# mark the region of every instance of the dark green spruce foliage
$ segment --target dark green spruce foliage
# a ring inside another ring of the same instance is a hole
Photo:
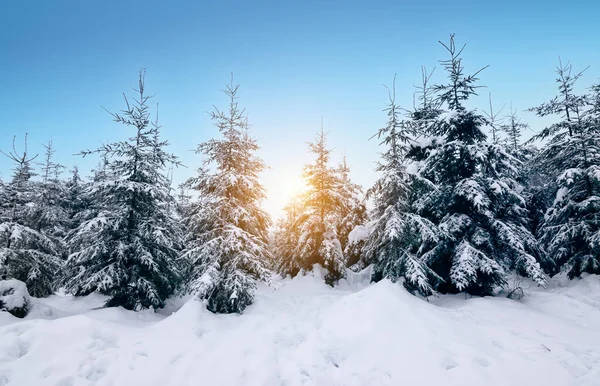
[[[189,180],[187,185],[200,195],[198,199],[189,203],[185,208],[184,221],[187,227],[186,246],[183,256],[192,268],[187,288],[189,292],[207,301],[207,308],[214,313],[240,313],[253,302],[257,281],[270,282],[270,272],[268,268],[270,253],[268,246],[268,230],[270,218],[260,204],[265,197],[265,191],[259,180],[259,175],[265,168],[263,161],[255,155],[259,147],[257,141],[248,134],[249,127],[245,110],[238,107],[237,96],[239,87],[232,84],[224,91],[229,99],[229,107],[227,111],[214,110],[211,117],[221,136],[199,144],[197,152],[204,156],[204,167],[200,168],[198,176]]]
[[[9,153],[3,153],[15,164],[13,176],[11,182],[0,184],[0,279],[15,279],[25,282],[31,295],[37,297],[49,296],[56,288],[55,278],[61,267],[62,263],[59,257],[61,251],[56,239],[50,235],[45,234],[46,226],[39,221],[39,187],[32,179],[34,174],[31,163],[37,156],[30,156],[27,151],[27,139],[25,139],[25,148],[23,152],[18,152],[13,138],[13,150]]]
[[[413,145],[410,158],[415,162],[416,174],[423,187],[414,205],[417,213],[433,222],[446,236],[434,252],[426,256],[426,263],[443,280],[437,289],[442,292],[465,292],[478,295],[492,294],[495,288],[505,285],[507,271],[513,269],[522,275],[532,278],[541,285],[545,285],[545,279],[539,263],[542,254],[528,228],[528,212],[520,192],[522,188],[516,180],[520,162],[506,151],[504,146],[487,142],[483,129],[488,123],[485,118],[473,110],[467,109],[465,105],[471,95],[475,96],[479,71],[473,75],[464,75],[461,55],[463,48],[457,49],[452,35],[449,44],[442,44],[450,55],[450,59],[441,62],[448,74],[449,83],[433,87],[440,105],[447,110],[427,123],[426,136]]]
[[[125,97],[126,107],[122,114],[113,114],[114,120],[132,130],[134,134],[125,141],[108,144],[95,151],[84,151],[83,155],[98,152],[104,155],[107,163],[101,177],[96,179],[85,190],[83,198],[90,202],[85,220],[67,236],[70,252],[68,263],[69,276],[65,284],[68,290],[78,295],[85,295],[95,291],[109,296],[106,306],[121,306],[127,309],[160,308],[164,306],[166,298],[172,294],[182,281],[178,256],[182,246],[182,231],[174,215],[174,200],[170,194],[170,183],[165,174],[168,164],[177,163],[176,157],[164,152],[168,142],[159,140],[159,122],[151,123],[148,102],[150,97],[145,93],[144,72],[140,71],[137,96],[132,105]]]
[[[417,125],[409,119],[401,120],[400,115],[401,110],[395,103],[395,85],[389,92],[389,104],[386,110],[388,121],[385,127],[381,128],[376,135],[385,149],[376,170],[381,176],[367,193],[374,203],[374,208],[371,215],[372,228],[363,248],[363,254],[366,264],[373,264],[373,280],[377,281],[386,277],[393,281],[402,280],[406,288],[425,296],[435,293],[435,287],[440,278],[427,265],[428,256],[435,252],[444,237],[443,233],[429,220],[416,213],[411,206],[412,192],[416,183],[414,177],[407,172],[405,158],[409,150]],[[419,119],[427,119],[428,112],[421,110],[417,113]]]
[[[547,143],[536,158],[534,163],[538,172],[548,175],[548,183],[543,186],[539,196],[548,198],[546,211],[540,222],[538,233],[541,242],[553,264],[550,273],[555,274],[564,270],[570,278],[577,277],[584,272],[600,274],[600,85],[592,86],[590,95],[575,95],[574,88],[577,80],[581,77],[582,73],[573,74],[571,64],[560,63],[556,71],[557,75],[558,95],[550,101],[532,109],[539,116],[553,115],[561,117],[560,121],[546,128],[534,138],[547,140]]]

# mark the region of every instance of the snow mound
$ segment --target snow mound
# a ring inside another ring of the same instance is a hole
[[[348,234],[348,242],[351,244],[358,244],[358,243],[367,239],[370,233],[370,229],[366,226],[362,225],[357,225],[359,226],[354,227],[352,231]]]
[[[28,309],[31,299],[25,283],[15,279],[8,280],[0,280],[0,311],[6,311],[15,316],[22,318],[27,314]]]
[[[20,386],[37,385],[223,385],[458,385],[465,386],[496,385],[527,386],[600,385],[600,278],[590,275],[569,283],[562,278],[551,282],[548,290],[529,289],[521,302],[500,297],[464,299],[464,295],[433,298],[428,302],[410,295],[399,285],[386,280],[368,285],[369,270],[350,275],[335,288],[325,285],[318,270],[296,278],[279,280],[276,290],[263,286],[259,287],[254,305],[248,307],[243,315],[215,315],[206,310],[206,303],[196,298],[182,299],[183,305],[168,316],[154,313],[137,313],[120,309],[95,309],[102,299],[55,296],[45,299],[33,299],[34,308],[44,305],[52,309],[52,316],[31,313],[22,321],[0,322],[0,385]]]

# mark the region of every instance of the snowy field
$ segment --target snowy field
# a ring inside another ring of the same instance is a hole
[[[429,303],[411,296],[398,285],[387,281],[369,286],[363,275],[354,275],[334,289],[323,284],[321,278],[311,276],[277,282],[278,289],[259,288],[255,303],[242,315],[213,315],[197,300],[171,302],[159,315],[149,312],[136,313],[119,309],[98,309],[104,298],[97,296],[77,299],[58,295],[35,301],[31,312],[24,321],[0,312],[0,386],[85,385],[378,385],[600,385],[600,277],[590,276],[569,282],[563,278],[552,280],[548,290],[529,289],[521,302],[502,297],[465,299],[464,295],[435,298]]]

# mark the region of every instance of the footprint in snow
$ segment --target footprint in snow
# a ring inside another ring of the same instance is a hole
[[[175,364],[181,360],[185,356],[182,354],[175,354],[170,361],[171,366],[172,365]]]
[[[5,361],[10,362],[17,360],[25,356],[29,351],[31,345],[29,342],[19,338],[13,340],[12,344],[9,345],[8,349],[4,352],[6,356],[5,357]]]
[[[496,340],[492,340],[491,342],[493,346],[499,349],[504,350],[504,346],[497,341]]]
[[[481,357],[477,357],[473,358],[473,360],[474,362],[482,367],[489,367],[491,364],[491,362],[485,358]]]
[[[444,362],[444,366],[447,371],[455,368],[458,367],[458,363],[453,359],[451,358],[447,358]]]
[[[17,324],[13,326],[10,326],[12,327],[6,329],[6,333],[12,333],[16,336],[18,337],[22,335],[27,331],[30,329],[29,326],[21,324]]]
[[[73,377],[67,377],[58,381],[55,386],[73,386],[74,384],[74,382]]]

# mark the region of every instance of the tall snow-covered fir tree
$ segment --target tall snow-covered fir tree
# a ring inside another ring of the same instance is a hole
[[[27,135],[23,152],[17,151],[14,138],[12,151],[4,154],[15,163],[14,173],[11,181],[5,184],[1,193],[0,216],[0,278],[12,278],[20,280],[26,283],[30,294],[37,297],[49,296],[56,287],[55,278],[61,267],[60,252],[55,241],[47,236],[36,227],[35,218],[33,209],[37,202],[37,186],[31,179],[34,175],[31,163],[38,156],[29,156],[27,149]]]
[[[31,208],[31,225],[37,230],[53,241],[62,257],[66,257],[66,249],[63,240],[69,227],[69,216],[65,207],[67,197],[64,182],[59,178],[64,167],[53,160],[55,151],[51,140],[47,144],[43,144],[45,151],[44,161],[40,163],[41,171],[41,181],[38,185],[37,193]]]
[[[395,100],[395,78],[393,87],[389,91],[389,104],[385,110],[388,120],[385,126],[377,131],[376,136],[385,150],[381,155],[381,160],[376,169],[381,175],[367,194],[373,201],[372,226],[363,251],[365,261],[373,265],[372,279],[376,281],[386,277],[393,281],[402,280],[406,288],[426,296],[432,294],[439,277],[427,266],[427,257],[434,252],[445,236],[432,222],[416,213],[411,206],[411,199],[416,180],[407,172],[405,158],[410,148],[417,126],[414,121],[402,120],[401,111]],[[425,103],[413,116],[420,120],[425,120],[433,117],[427,98],[429,90],[424,90]]]
[[[249,136],[246,112],[237,105],[239,86],[234,86],[233,81],[224,91],[229,99],[228,111],[214,110],[211,117],[222,137],[210,140],[199,145],[196,152],[205,156],[204,165],[199,171],[199,176],[189,180],[188,185],[196,191],[200,198],[189,205],[184,221],[187,227],[186,246],[183,256],[191,265],[191,277],[188,287],[189,292],[208,300],[207,308],[214,313],[241,313],[253,301],[257,280],[270,281],[268,237],[270,218],[261,206],[265,191],[259,180],[259,175],[265,168],[264,162],[255,154],[259,148],[256,140]]]
[[[63,204],[69,220],[68,219],[69,228],[72,229],[77,228],[81,222],[81,213],[85,211],[89,204],[83,197],[86,184],[81,178],[78,167],[75,166],[70,170],[71,176],[67,181],[65,185],[65,198]]]
[[[295,195],[283,209],[283,216],[277,221],[275,225],[272,249],[273,251],[275,263],[275,271],[281,274],[295,277],[305,266],[300,257],[295,254],[294,251],[300,238],[300,228],[298,220],[303,213],[303,199],[302,195]]]
[[[85,151],[81,154],[102,153],[108,161],[105,169],[111,178],[98,178],[85,189],[84,198],[92,203],[86,219],[67,236],[70,252],[67,264],[70,273],[66,281],[66,288],[77,295],[85,295],[95,291],[109,296],[105,306],[121,306],[127,309],[160,308],[164,306],[166,298],[174,292],[182,280],[178,258],[182,245],[182,233],[180,225],[169,209],[174,200],[170,193],[169,181],[166,176],[166,169],[169,164],[178,163],[176,157],[165,152],[166,142],[159,139],[158,119],[152,124],[148,104],[150,97],[146,93],[144,81],[145,71],[141,70],[133,104],[125,97],[126,107],[121,114],[113,114],[114,120],[132,130],[134,134],[126,140],[105,145],[94,151]]]
[[[315,141],[308,144],[310,151],[316,158],[314,163],[304,166],[303,177],[307,184],[307,189],[303,196],[302,212],[296,221],[299,238],[292,252],[295,259],[301,262],[303,270],[311,270],[314,264],[319,264],[327,270],[325,279],[328,284],[332,285],[345,276],[346,261],[338,234],[339,214],[346,198],[340,189],[341,183],[340,176],[337,170],[329,165],[331,149],[327,148],[326,135],[322,128]]]
[[[546,144],[535,159],[534,166],[551,176],[545,188],[552,200],[541,223],[538,234],[549,257],[554,263],[550,274],[556,274],[562,270],[567,271],[569,278],[577,277],[584,272],[600,274],[600,86],[592,87],[590,95],[576,95],[573,88],[583,72],[573,74],[571,63],[561,64],[556,69],[557,77],[558,95],[548,102],[532,109],[539,116],[560,116],[560,121],[547,127],[534,138],[547,140]]]
[[[457,49],[452,34],[449,44],[441,43],[450,55],[450,59],[441,61],[448,74],[449,83],[434,86],[439,102],[448,110],[429,124],[429,134],[437,138],[436,145],[423,152],[414,152],[418,167],[417,175],[434,187],[420,197],[415,203],[418,213],[430,220],[449,236],[438,247],[437,252],[427,256],[428,265],[444,280],[437,288],[443,292],[464,292],[481,295],[492,294],[496,287],[506,285],[506,270],[513,269],[520,274],[531,278],[541,285],[545,285],[545,278],[539,262],[544,257],[527,225],[528,212],[521,194],[522,186],[516,181],[519,161],[498,144],[488,143],[482,129],[489,122],[475,111],[466,109],[465,103],[477,90],[477,74],[465,75],[460,55],[464,47]]]

